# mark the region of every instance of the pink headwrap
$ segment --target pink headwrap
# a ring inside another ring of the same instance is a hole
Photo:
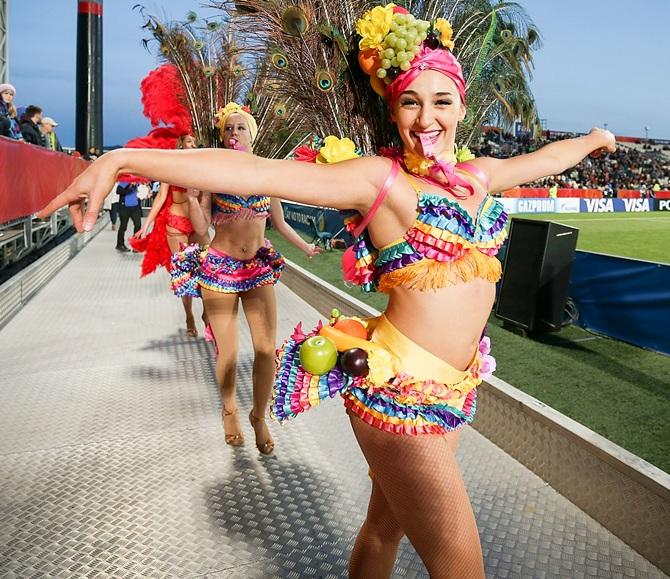
[[[412,60],[410,69],[399,74],[396,79],[387,86],[385,94],[389,107],[393,110],[398,98],[417,77],[423,70],[434,70],[443,74],[454,82],[459,92],[462,103],[465,104],[465,82],[460,64],[450,51],[442,48],[431,49],[424,44],[419,54]]]

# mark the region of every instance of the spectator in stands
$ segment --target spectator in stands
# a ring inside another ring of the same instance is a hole
[[[555,181],[549,189],[549,197],[552,198],[557,198],[558,187]]]
[[[44,117],[40,123],[40,127],[46,148],[50,149],[50,150],[62,152],[63,150],[58,138],[53,128],[59,125],[50,117]]]
[[[93,161],[97,159],[99,155],[97,154],[97,150],[94,146],[90,146],[87,153],[84,155],[84,159]]]
[[[117,241],[116,250],[123,252],[129,252],[130,250],[125,244],[125,233],[129,219],[132,219],[134,227],[134,234],[138,233],[141,228],[141,217],[142,215],[141,208],[137,194],[137,184],[128,182],[120,181],[116,189],[119,199],[118,211],[120,219],[120,223],[117,235]]]
[[[16,108],[13,102],[16,92],[14,86],[8,83],[0,84],[0,135],[11,138],[15,140],[23,140],[23,136],[21,132],[19,124],[16,118],[17,114]]]
[[[21,121],[21,131],[26,142],[38,146],[45,146],[44,138],[40,130],[39,125],[42,119],[42,110],[40,107],[33,105],[29,105],[26,109]]]

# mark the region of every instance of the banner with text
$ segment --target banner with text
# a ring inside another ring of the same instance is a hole
[[[325,209],[318,207],[293,203],[282,201],[285,220],[295,229],[316,237],[317,232],[328,232],[339,238],[344,238],[348,244],[351,240],[347,232],[342,230],[344,226],[344,220],[343,216],[339,211],[332,209]]]

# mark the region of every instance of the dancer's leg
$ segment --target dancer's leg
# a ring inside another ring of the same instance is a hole
[[[241,445],[243,441],[242,433],[237,412],[236,387],[236,372],[238,351],[237,330],[238,294],[216,292],[202,288],[202,298],[205,303],[214,336],[219,346],[219,354],[216,360],[216,377],[223,403],[222,413],[227,444]]]
[[[273,286],[263,286],[241,294],[241,299],[244,311],[250,330],[254,351],[253,382],[253,406],[251,416],[251,421],[255,431],[256,444],[260,451],[267,455],[271,452],[274,445],[265,418],[273,384],[275,367],[274,360],[276,336],[276,298]]]
[[[475,519],[455,457],[455,450],[458,434],[407,436],[391,434],[371,426],[352,415],[351,420],[355,435],[371,469],[375,480],[388,503],[397,523],[408,537],[425,564],[432,579],[456,578],[463,579],[482,579],[484,575],[482,553]]]
[[[369,501],[367,515],[358,535],[352,551],[349,567],[349,579],[388,579],[392,574],[400,540],[403,536],[403,532],[393,514],[379,486],[373,479],[371,496]]]
[[[188,243],[189,238],[178,230],[168,226],[166,229],[168,246],[172,254],[179,251],[182,246]],[[198,337],[198,331],[195,322],[192,309],[192,297],[182,297],[181,299],[183,308],[185,313],[186,323],[186,329],[187,335],[194,337]]]
[[[199,235],[195,232],[189,236],[188,241],[189,244],[197,243],[203,247],[207,247],[210,242],[209,235]],[[206,328],[209,324],[205,307],[204,301],[202,301],[203,310],[201,318]]]
[[[129,209],[122,205],[119,205],[118,210],[120,223],[119,228],[117,232],[117,242],[116,247],[121,248],[125,247],[125,233],[130,216]]]

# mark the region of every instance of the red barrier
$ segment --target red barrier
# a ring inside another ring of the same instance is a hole
[[[559,188],[556,196],[563,198],[603,198],[603,192],[598,189],[581,189],[563,188]]]
[[[629,190],[619,189],[617,192],[617,198],[625,199],[634,198],[641,198],[641,194],[639,190]]]
[[[88,166],[89,162],[60,153],[0,136],[0,223],[31,215],[39,210],[64,189]]]
[[[510,198],[549,198],[549,190],[545,188],[515,188],[503,192],[502,196]],[[597,189],[580,189],[562,188],[557,190],[557,197],[566,198],[603,198],[603,192]]]
[[[545,198],[549,197],[548,189],[544,188],[515,188],[513,189],[507,190],[502,193],[502,197],[517,198]]]
[[[670,190],[660,190],[654,194],[654,197],[658,199],[670,199]]]

